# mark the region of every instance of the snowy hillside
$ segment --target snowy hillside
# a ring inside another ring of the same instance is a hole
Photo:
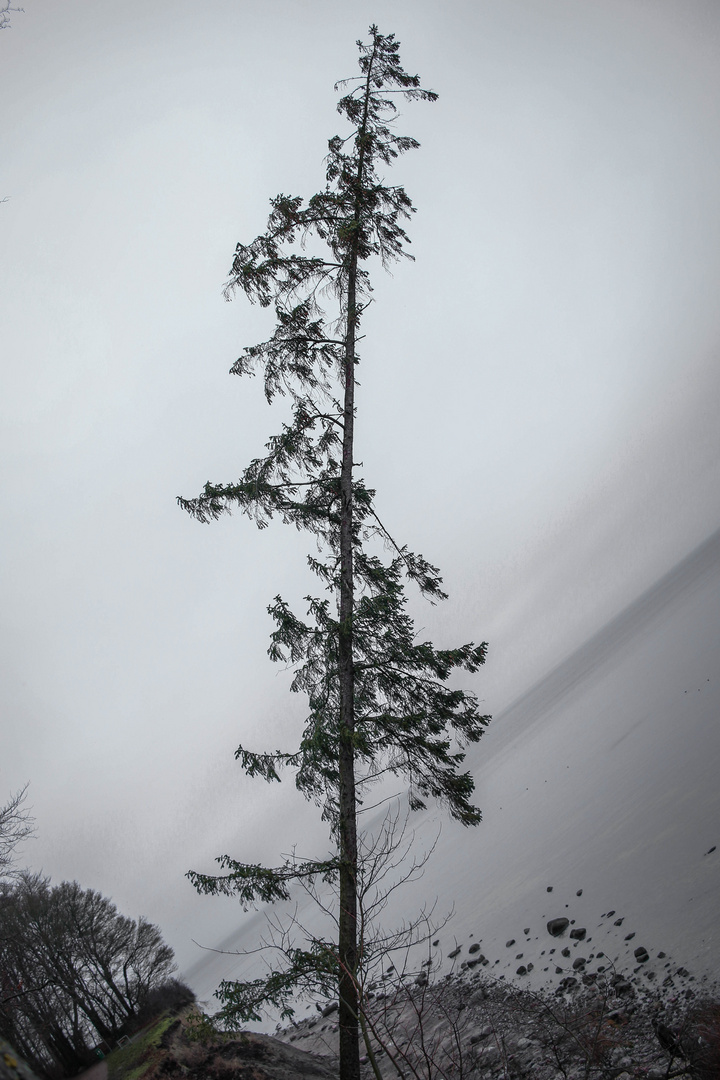
[[[720,534],[716,533],[497,717],[470,760],[485,821],[468,832],[429,812],[416,822],[419,848],[431,842],[442,819],[442,835],[421,882],[393,898],[385,922],[400,922],[423,903],[437,901],[437,914],[454,907],[454,916],[440,934],[443,956],[462,945],[454,964],[469,958],[468,947],[478,941],[493,973],[515,977],[519,965],[533,964],[532,979],[555,973],[548,950],[557,944],[545,929],[548,919],[565,916],[587,930],[585,940],[561,944],[574,947],[566,965],[579,955],[602,950],[621,967],[632,967],[634,949],[644,945],[652,958],[643,970],[655,970],[660,980],[666,964],[687,966],[696,976],[720,974],[720,849],[720,814]],[[209,997],[221,978],[248,975],[254,966],[236,957],[206,953],[186,975],[202,997]],[[220,947],[238,950],[254,948],[264,924],[262,914],[239,915],[239,931]]]

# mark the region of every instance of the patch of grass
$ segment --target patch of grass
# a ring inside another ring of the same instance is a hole
[[[113,1051],[107,1058],[108,1074],[109,1080],[137,1080],[159,1059],[163,1052],[159,1045],[163,1035],[177,1017],[167,1013],[160,1020],[130,1043]]]

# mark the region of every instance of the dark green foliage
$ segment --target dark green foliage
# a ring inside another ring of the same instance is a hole
[[[196,1000],[196,995],[190,987],[177,978],[171,978],[159,985],[148,988],[142,995],[136,1017],[136,1023],[138,1030],[164,1013],[176,1014]]]
[[[223,981],[215,994],[224,1006],[220,1018],[237,1018],[260,1021],[269,1007],[274,1008],[284,1020],[294,1016],[293,1003],[298,994],[305,990],[328,997],[337,992],[339,969],[337,950],[324,941],[312,941],[310,950],[291,948],[284,950],[284,965],[281,970],[273,971],[267,978],[254,980],[250,982]]]
[[[200,892],[237,895],[244,904],[287,899],[290,882],[320,875],[332,881],[348,873],[352,892],[357,875],[355,812],[369,786],[394,773],[408,784],[411,807],[421,808],[429,797],[440,802],[464,825],[477,824],[481,814],[472,803],[473,779],[462,767],[465,744],[478,741],[488,721],[473,695],[448,685],[454,669],[476,672],[485,659],[486,645],[441,649],[419,640],[407,609],[405,583],[411,580],[432,603],[445,598],[438,569],[395,541],[375,512],[374,491],[354,474],[353,433],[357,331],[372,290],[366,263],[376,257],[384,267],[407,255],[404,225],[414,209],[403,187],[387,185],[379,171],[418,143],[393,131],[396,97],[432,101],[437,97],[401,68],[396,39],[371,27],[369,44],[359,43],[361,76],[344,82],[338,110],[352,130],[329,140],[325,188],[307,200],[282,194],[273,199],[266,232],[247,245],[237,245],[225,294],[241,289],[251,302],[274,307],[277,327],[268,341],[247,348],[230,370],[236,375],[261,374],[267,399],[288,398],[290,418],[233,484],[207,484],[197,499],[179,499],[180,505],[202,523],[238,508],[264,528],[274,516],[314,535],[321,553],[307,560],[322,584],[323,596],[307,596],[307,615],[301,619],[279,595],[268,609],[275,622],[268,655],[294,669],[292,690],[308,697],[308,714],[297,750],[257,754],[240,746],[236,756],[249,775],[276,782],[282,768],[289,767],[302,794],[321,805],[337,846],[338,857],[316,863],[291,860],[275,870],[220,858],[225,876],[189,875]],[[342,926],[339,952],[319,943],[310,953],[285,953],[287,966],[261,983],[222,985],[227,1023],[256,1017],[263,1001],[289,1011],[291,991],[313,979],[323,988],[333,971],[357,981],[358,957],[354,945],[344,952]],[[340,919],[356,902],[352,896],[340,903]]]

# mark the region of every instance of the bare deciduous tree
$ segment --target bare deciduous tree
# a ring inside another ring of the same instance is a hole
[[[19,845],[34,834],[34,820],[26,806],[27,784],[10,797],[5,805],[0,808],[0,880],[9,878],[17,874],[15,862]]]

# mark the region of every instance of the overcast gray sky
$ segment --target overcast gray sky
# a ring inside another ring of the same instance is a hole
[[[255,383],[228,377],[230,363],[269,328],[268,314],[220,298],[234,246],[264,230],[268,198],[280,191],[309,195],[322,184],[326,141],[340,126],[332,83],[356,71],[355,41],[372,21],[401,38],[403,62],[441,95],[436,105],[406,105],[400,125],[423,144],[392,171],[419,208],[410,226],[416,262],[377,276],[361,359],[358,435],[364,471],[395,534],[442,567],[452,600],[421,618],[438,643],[489,639],[487,671],[472,684],[496,713],[702,541],[718,524],[720,281],[720,10],[714,0],[493,0],[429,2],[186,0],[29,0],[0,38],[2,155],[0,186],[2,373],[2,740],[0,798],[29,780],[39,837],[25,852],[33,868],[103,890],[127,913],[157,920],[185,963],[194,937],[223,936],[234,916],[229,907],[195,897],[182,874],[226,850],[249,859],[287,849],[285,824],[293,796],[248,785],[232,760],[236,744],[288,744],[303,706],[287,696],[288,677],[267,662],[268,602],[279,591],[295,602],[305,591],[303,538],[277,527],[259,534],[241,517],[202,528],[176,508],[175,495],[194,495],[206,480],[232,480],[278,424]]]

